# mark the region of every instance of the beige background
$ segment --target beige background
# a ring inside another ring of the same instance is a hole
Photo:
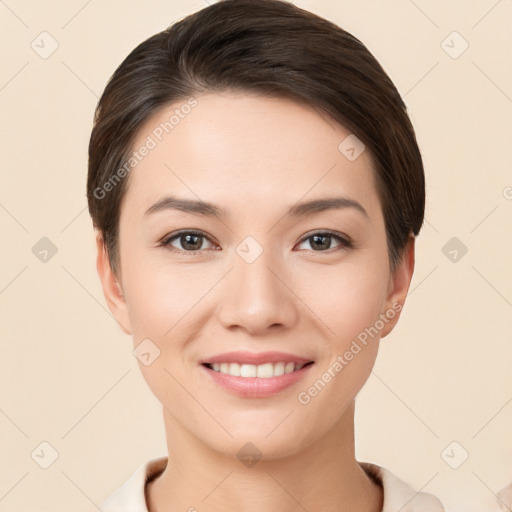
[[[141,377],[129,337],[121,332],[106,307],[96,272],[93,231],[86,207],[85,187],[88,143],[94,107],[111,73],[137,44],[177,19],[205,6],[205,0],[44,2],[9,0],[0,3],[2,65],[0,69],[1,159],[0,221],[2,232],[2,263],[0,267],[1,349],[0,374],[0,512],[87,511],[125,481],[146,459],[166,453],[160,408]],[[511,126],[512,122],[512,2],[508,0],[437,1],[413,0],[296,0],[296,4],[331,19],[361,39],[384,66],[407,102],[423,154],[427,178],[427,220],[417,242],[417,265],[411,289],[399,326],[383,343],[374,373],[359,396],[356,423],[358,458],[383,465],[416,488],[439,495],[449,511],[488,510],[498,489],[512,481],[512,228]],[[43,236],[51,240],[58,252],[43,262],[32,251]],[[444,246],[454,236],[468,248],[455,262]],[[51,37],[59,46],[47,59],[39,55],[51,49]],[[46,470],[39,465],[50,461],[51,447],[59,454]],[[457,469],[448,466],[460,463],[466,451],[470,457]],[[455,59],[466,41],[470,47]]]

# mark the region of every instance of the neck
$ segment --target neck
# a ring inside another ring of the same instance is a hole
[[[229,510],[243,510],[247,512],[259,512],[263,510],[279,510],[283,512],[293,512],[306,510],[310,512],[381,512],[383,501],[382,489],[371,480],[355,459],[354,448],[354,401],[338,422],[325,436],[294,455],[267,460],[263,457],[252,465],[246,465],[236,458],[230,457],[213,450],[196,438],[191,436],[164,410],[168,451],[170,455],[166,469],[146,486],[146,496],[149,512],[205,511],[218,512]]]

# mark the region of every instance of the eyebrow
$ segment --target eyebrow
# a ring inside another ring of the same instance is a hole
[[[216,217],[220,219],[225,218],[227,212],[211,203],[200,201],[179,198],[169,195],[160,199],[145,212],[145,215],[171,209],[182,211],[186,213],[208,217]],[[285,216],[296,218],[303,217],[313,214],[332,209],[339,209],[352,208],[361,213],[369,219],[369,215],[360,203],[348,197],[340,196],[312,200],[296,204],[289,209]]]

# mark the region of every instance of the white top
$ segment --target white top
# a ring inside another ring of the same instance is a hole
[[[359,461],[360,466],[365,470],[369,477],[383,488],[383,507],[382,512],[444,512],[444,508],[439,499],[430,494],[414,491],[410,486],[386,469],[374,464]],[[168,457],[164,456],[152,459],[140,466],[122,486],[104,500],[100,506],[101,512],[148,512],[145,496],[145,488],[148,481],[158,476],[166,468]]]

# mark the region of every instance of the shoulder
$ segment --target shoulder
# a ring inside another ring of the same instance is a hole
[[[383,507],[382,512],[395,512],[399,510],[402,512],[446,512],[440,500],[436,497],[428,493],[415,491],[412,487],[385,468],[368,462],[359,462],[360,465],[370,477],[373,481],[382,486],[383,490]]]
[[[167,464],[168,456],[154,458],[140,465],[122,485],[105,499],[99,506],[102,512],[148,512],[146,504],[145,493],[146,483],[154,478],[164,470]],[[93,510],[97,512],[97,507]]]

